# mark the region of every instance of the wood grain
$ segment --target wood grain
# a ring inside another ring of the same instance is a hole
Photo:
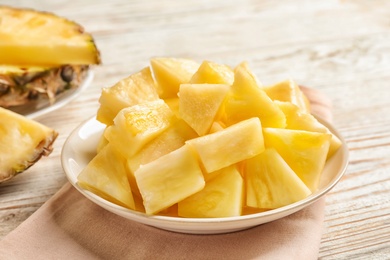
[[[147,65],[150,58],[156,56],[189,57],[200,61],[206,59],[229,64],[233,66],[244,60],[248,61],[255,73],[266,86],[291,77],[300,84],[322,90],[333,102],[334,123],[347,141],[350,151],[350,163],[346,174],[340,182],[327,196],[324,229],[319,255],[319,259],[390,259],[390,115],[389,111],[390,87],[390,2],[385,0],[371,1],[367,0],[319,1],[290,0],[278,1],[263,0],[225,1],[197,1],[193,0],[177,1],[170,0],[130,1],[119,0],[107,1],[86,0],[82,1],[2,0],[1,4],[34,8],[53,12],[79,22],[93,35],[102,54],[103,65],[94,68],[95,76],[93,84],[69,105],[37,119],[60,132],[53,153],[23,174],[0,186],[0,238],[4,237],[35,211],[67,181],[61,167],[60,156],[61,148],[70,132],[78,125],[95,114],[101,88],[112,84]]]

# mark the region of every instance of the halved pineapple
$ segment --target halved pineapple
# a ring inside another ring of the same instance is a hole
[[[83,28],[76,23],[47,12],[43,12],[27,9],[20,9],[4,6],[0,6],[0,54],[0,64],[4,64],[28,66],[39,66],[73,64],[83,65],[100,63],[100,56],[93,39],[91,35],[85,32]]]
[[[9,110],[0,107],[0,182],[10,179],[17,174],[22,172],[31,166],[41,158],[41,156],[46,156],[50,154],[52,150],[52,145],[58,134],[53,130],[35,121],[26,118]]]

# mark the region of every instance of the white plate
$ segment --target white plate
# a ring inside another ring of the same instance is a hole
[[[8,109],[25,116],[31,119],[34,119],[38,117],[53,111],[60,108],[64,106],[76,98],[83,91],[91,84],[94,75],[92,71],[88,70],[85,78],[82,82],[78,88],[71,89],[59,94],[56,98],[55,102],[51,105],[48,99],[39,99],[39,100],[25,105],[9,108]]]
[[[346,169],[348,162],[348,149],[344,140],[336,130],[330,124],[318,119],[335,134],[340,138],[343,144],[337,152],[326,164],[323,173],[319,189],[308,197],[298,202],[276,209],[254,214],[236,217],[216,218],[185,218],[162,216],[151,216],[116,205],[88,191],[83,189],[77,185],[77,176],[93,157],[96,153],[97,144],[105,126],[94,119],[90,119],[75,129],[70,135],[63,146],[61,158],[64,170],[68,179],[75,188],[87,198],[109,211],[128,219],[148,225],[167,230],[184,233],[201,234],[212,234],[232,232],[245,229],[282,218],[300,210],[308,206],[322,197],[333,188],[343,175]]]

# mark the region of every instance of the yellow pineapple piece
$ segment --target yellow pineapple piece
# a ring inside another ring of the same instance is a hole
[[[177,97],[173,98],[164,99],[165,102],[169,107],[178,119],[179,117],[180,119],[179,104],[179,98]]]
[[[264,140],[266,147],[274,147],[291,168],[295,172],[311,191],[315,192],[318,186],[321,174],[325,164],[329,148],[331,136],[330,134],[324,133],[312,132],[300,130],[283,129],[273,128],[263,128]]]
[[[108,127],[105,131],[105,138],[117,148],[126,158],[130,158],[140,150],[143,146],[170,126],[174,119],[174,116],[172,112],[162,99],[146,102],[126,108],[122,109],[114,119],[114,124]]]
[[[147,214],[154,214],[171,206],[189,196],[203,189],[205,183],[202,172],[197,159],[196,155],[186,144],[180,148],[149,163],[141,166],[134,174],[137,183],[143,199],[143,203]]]
[[[243,203],[243,194],[244,188],[243,183],[243,179],[235,166],[234,165],[220,170],[219,171],[218,175],[206,183],[205,187],[200,191],[179,202],[178,205],[178,215],[182,217],[202,218],[231,217],[241,215]]]
[[[197,62],[187,59],[171,58],[167,58],[162,57],[151,59],[151,66],[153,74],[158,84],[160,98],[164,99],[177,97],[177,94],[179,90],[180,84],[189,83],[192,76],[197,70],[199,66]]]
[[[274,85],[270,86],[263,87],[263,89],[272,100],[284,101],[285,102],[290,102],[298,107],[305,112],[310,113],[310,106],[309,102],[307,98],[298,85],[292,80],[285,80]]]
[[[96,194],[105,199],[114,203],[128,208],[135,209],[135,205],[128,179],[129,172],[126,166],[126,159],[110,144],[108,144],[96,155],[80,173],[78,176],[78,184],[79,186]]]
[[[0,183],[12,178],[17,174],[22,172],[33,165],[43,156],[48,156],[52,150],[52,145],[59,134],[52,129],[37,122],[22,116],[11,111],[0,107]]]
[[[154,160],[179,148],[185,144],[185,141],[192,139],[198,136],[187,123],[182,120],[178,120],[175,122],[159,135],[144,146],[142,148],[140,151],[130,158],[128,160],[128,164],[131,171],[134,172],[142,165],[146,164]]]
[[[0,28],[0,64],[43,66],[49,65],[80,64],[100,64],[100,55],[90,34],[86,33],[82,27],[76,23],[47,12],[41,12],[28,9],[20,9],[4,6],[0,6],[0,15],[1,19]]]
[[[282,207],[303,199],[311,194],[310,190],[289,166],[277,152],[274,148],[266,148],[264,152],[253,158],[247,160],[245,172],[246,190],[247,190],[246,201],[247,206],[256,208],[271,209]]]
[[[215,133],[203,136],[187,141],[187,143],[196,150],[205,169],[209,173],[210,173],[241,161],[255,156],[264,150],[264,143],[261,124],[259,118],[255,117],[240,122]]]
[[[204,83],[211,84],[223,84],[232,85],[234,80],[234,73],[232,69],[228,66],[223,64],[219,64],[214,62],[208,61],[204,61],[199,67],[195,74],[191,77],[190,83],[195,84],[200,84]]]
[[[340,139],[335,135],[331,133],[329,129],[318,121],[314,116],[307,112],[301,109],[295,105],[289,102],[282,102],[274,101],[282,110],[286,116],[286,124],[287,122],[286,128],[289,129],[303,130],[323,133],[327,133],[332,135],[330,142],[329,152],[328,153],[327,158],[330,158],[339,148],[342,144]]]
[[[181,84],[179,92],[179,109],[180,117],[184,120],[201,136],[208,133],[213,122],[216,118],[222,104],[229,89],[229,85],[219,84]]]
[[[226,126],[220,121],[214,121],[211,126],[210,129],[209,134],[217,132],[222,130],[226,128]]]
[[[285,127],[285,116],[281,110],[268,96],[260,86],[258,81],[245,63],[244,62],[236,67],[234,81],[231,90],[228,94],[225,104],[226,121],[227,125],[233,124],[252,117],[259,117],[263,127],[278,127],[282,128]]]
[[[97,113],[97,120],[107,125],[113,124],[113,120],[121,109],[142,103],[148,101],[153,101],[159,99],[156,86],[149,67],[147,67],[137,73],[133,74],[126,78],[121,80],[113,86],[108,88],[103,88],[99,100],[100,106]]]

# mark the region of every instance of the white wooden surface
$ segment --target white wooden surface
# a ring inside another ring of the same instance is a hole
[[[324,228],[319,259],[390,259],[390,26],[390,0],[337,0],[319,1],[291,0],[276,1],[266,0],[244,0],[240,1],[218,0],[211,1],[187,0],[183,1],[163,0],[136,1],[114,0],[55,1],[35,0],[0,0],[0,4],[34,8],[49,11],[76,21],[92,33],[102,54],[103,65],[94,68],[95,76],[93,83],[82,95],[65,107],[41,117],[39,121],[57,130],[60,134],[55,144],[55,149],[51,155],[11,181],[0,185],[0,239],[5,236],[33,213],[66,182],[60,161],[61,147],[72,129],[95,114],[98,105],[97,101],[102,87],[109,86],[146,65],[152,56],[188,57],[201,61],[205,59],[235,65],[246,59],[263,84],[272,84],[290,77],[300,84],[322,90],[333,101],[334,123],[347,141],[350,149],[350,164],[346,175],[327,197]]]

